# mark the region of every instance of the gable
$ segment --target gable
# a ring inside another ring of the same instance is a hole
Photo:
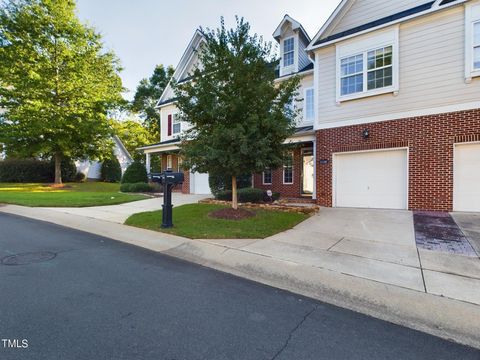
[[[433,1],[423,0],[400,0],[390,1],[368,0],[353,0],[349,6],[347,5],[344,10],[331,25],[322,35],[320,39],[326,38],[327,36],[346,31],[373,21],[396,14],[427,3],[431,3]]]

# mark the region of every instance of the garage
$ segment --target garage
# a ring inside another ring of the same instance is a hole
[[[453,206],[454,211],[476,212],[480,212],[480,143],[470,143],[468,144],[456,144],[454,151],[454,183]]]
[[[193,194],[198,194],[207,195],[211,194],[211,191],[209,185],[209,178],[208,173],[190,173],[190,193]]]
[[[333,154],[333,200],[334,206],[341,207],[392,209],[408,209],[408,149],[390,149],[392,150],[369,151]]]

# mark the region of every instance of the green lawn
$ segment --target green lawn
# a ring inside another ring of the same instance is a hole
[[[303,214],[264,210],[261,209],[255,210],[256,216],[240,220],[227,220],[212,218],[207,215],[212,211],[225,207],[221,205],[201,204],[189,204],[173,208],[173,217],[174,227],[170,229],[162,229],[160,226],[162,218],[162,211],[145,212],[132,215],[126,220],[125,224],[151,230],[160,231],[194,239],[260,238],[264,238],[289,229],[308,218],[310,216]]]
[[[84,183],[67,183],[64,188],[53,188],[48,184],[42,184],[34,183],[30,184],[8,183],[0,183],[0,203],[14,204],[35,207],[79,207],[109,205],[124,203],[149,198],[142,195],[123,194],[119,192],[119,184],[96,182],[86,182]]]

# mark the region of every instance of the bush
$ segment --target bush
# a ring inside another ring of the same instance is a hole
[[[148,178],[146,168],[142,163],[138,161],[134,161],[126,170],[122,178],[121,182],[124,183],[130,183],[130,184],[143,182],[141,183],[146,183],[148,182]]]
[[[38,182],[43,183],[52,182],[53,180],[54,173],[50,162],[32,159],[8,159],[0,162],[0,182]]]
[[[110,158],[105,160],[102,164],[101,171],[101,179],[102,181],[115,183],[120,181],[122,177],[122,172],[120,164],[117,158],[113,156],[113,157]]]
[[[226,176],[223,174],[218,175],[216,174],[209,173],[209,184],[213,195],[215,196],[219,193],[224,191],[231,190],[232,186],[231,177]],[[237,176],[237,188],[240,189],[247,188],[251,188],[252,184],[252,179],[251,175],[247,174],[248,175]]]
[[[244,188],[237,191],[238,197],[238,201],[241,203],[251,202],[252,203],[258,203],[264,201],[264,191],[260,189],[252,188]],[[215,199],[225,201],[232,201],[232,190],[224,190],[226,191],[221,191],[216,194]]]
[[[86,178],[86,175],[85,174],[81,172],[77,172],[76,176],[75,177],[75,182],[84,182]]]
[[[125,183],[121,184],[120,189],[121,192],[150,192],[154,191],[154,187],[147,183],[141,182],[137,183]]]

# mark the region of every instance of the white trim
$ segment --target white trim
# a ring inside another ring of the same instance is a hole
[[[304,93],[303,110],[304,108],[303,115],[303,124],[311,124],[314,122],[315,118],[315,94],[314,85],[310,87],[304,88]],[[312,97],[313,105],[312,103],[313,111],[312,118],[310,119],[307,118],[307,109],[308,111],[307,102],[307,91],[311,91],[310,90],[313,92]]]
[[[406,150],[407,161],[406,166],[406,209],[409,209],[409,196],[410,190],[409,185],[409,181],[410,167],[409,169],[410,153],[409,155],[410,150],[409,147],[396,147],[398,148],[374,149],[354,151],[338,152],[331,153],[332,157],[332,207],[337,207],[336,202],[337,204],[336,193],[336,172],[335,157],[337,156],[360,153],[378,152],[395,151]]]
[[[265,169],[262,173],[262,185],[272,185],[273,175],[271,168],[270,170],[269,168],[270,172],[270,182],[265,182]]]
[[[292,30],[296,31],[294,30],[300,29],[305,36],[308,42],[312,41],[311,40],[308,34],[300,23],[291,17],[287,14],[286,14],[272,35],[274,39],[275,38],[277,42],[281,35],[281,29],[285,22],[290,22],[291,26],[292,26]]]
[[[285,140],[284,143],[285,144],[292,144],[306,142],[315,141],[315,134],[313,129],[312,131],[304,134],[298,135],[297,136],[293,135]]]
[[[465,9],[465,79],[466,83],[470,83],[472,78],[480,76],[480,69],[474,69],[474,26],[480,23],[480,0],[472,3],[466,4]]]
[[[398,25],[376,34],[353,41],[345,42],[336,46],[336,100],[337,104],[346,101],[367,97],[388,93],[394,93],[399,92],[399,27]],[[368,90],[368,52],[390,46],[392,46],[392,85],[387,87],[370,90]],[[345,95],[341,95],[341,61],[346,58],[360,55],[363,55],[363,91]]]
[[[456,197],[455,196],[456,184],[455,180],[456,178],[455,173],[456,175],[456,158],[457,146],[468,145],[473,145],[480,144],[480,141],[473,141],[471,142],[454,143],[453,146],[453,159],[452,157],[453,163],[452,169],[453,171],[453,178],[452,199],[452,211],[459,211],[457,210],[456,209],[456,200],[455,202]]]
[[[299,38],[297,34],[292,35],[281,40],[281,56],[280,63],[281,61],[280,68],[280,76],[283,76],[285,74],[289,74],[298,72],[298,54]],[[284,53],[285,47],[285,41],[292,39],[293,39],[293,63],[287,66],[286,67],[284,61],[285,59],[285,51]]]
[[[312,199],[315,200],[317,199],[317,185],[316,187],[317,179],[317,151],[316,142],[316,138],[313,142],[313,150],[314,168],[314,175],[313,190]]]
[[[424,109],[414,110],[403,112],[389,114],[385,114],[361,118],[357,118],[349,120],[336,121],[325,123],[321,123],[316,126],[315,130],[327,129],[355,125],[386,121],[396,120],[414,117],[433,115],[475,109],[480,109],[480,101],[476,102],[472,102],[461,104],[457,104]]]
[[[163,152],[179,150],[179,146],[174,144],[170,145],[152,145],[147,147],[139,148],[137,149],[139,150],[143,150],[145,154],[146,153],[159,153]]]
[[[286,75],[279,77],[274,80],[275,83],[281,82],[288,79],[293,77],[296,76],[302,77],[313,74],[314,73],[314,69],[310,69],[312,70],[302,71],[304,72],[298,72]]]
[[[316,43],[316,39],[312,40],[312,41],[306,49],[307,52],[329,46],[336,43],[355,37],[382,29],[387,27],[405,22],[412,19],[423,16],[428,15],[435,12],[444,10],[464,3],[470,0],[458,0],[458,1],[447,4],[437,8],[432,8],[419,13],[415,14],[381,25],[340,38],[327,42],[317,45],[312,45]]]
[[[182,121],[180,115],[181,114],[177,111],[172,113],[172,135],[170,136],[174,137],[182,132]],[[177,132],[174,131],[174,125],[177,125],[175,124],[179,124],[180,130]],[[174,120],[177,119],[177,121]]]

